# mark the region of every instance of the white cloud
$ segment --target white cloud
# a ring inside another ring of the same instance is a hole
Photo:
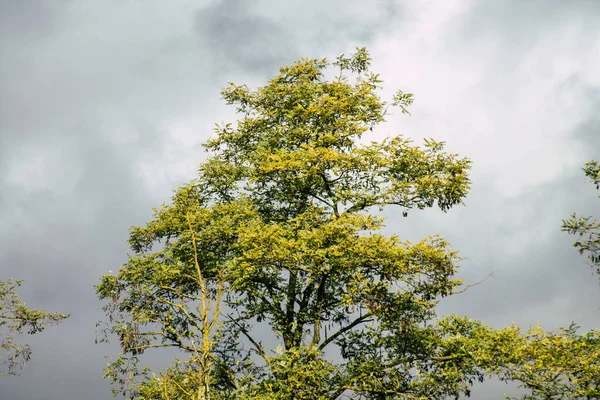
[[[465,2],[434,2],[413,13],[415,18],[411,23],[399,26],[393,34],[380,38],[372,48],[375,65],[390,89],[399,88],[416,93],[412,118],[396,117],[384,130],[398,129],[412,137],[432,137],[448,142],[448,148],[474,159],[474,179],[493,179],[496,191],[503,196],[512,197],[532,187],[560,177],[566,168],[572,168],[582,163],[582,149],[580,143],[572,140],[573,130],[589,117],[590,104],[585,92],[586,88],[600,81],[600,71],[590,66],[600,64],[600,47],[597,39],[587,38],[578,21],[567,20],[537,40],[521,54],[516,54],[495,35],[468,37],[459,34],[463,15],[470,11]],[[519,56],[519,61],[504,63],[502,59]]]

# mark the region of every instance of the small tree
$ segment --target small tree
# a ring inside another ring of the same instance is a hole
[[[421,148],[400,135],[378,142],[362,143],[363,136],[384,120],[391,105],[406,113],[413,95],[397,91],[390,105],[380,99],[381,79],[369,70],[371,58],[364,48],[349,57],[339,56],[336,61],[305,59],[284,68],[267,85],[256,90],[231,83],[221,94],[228,104],[236,105],[242,119],[236,124],[217,125],[215,138],[205,145],[211,156],[200,166],[198,179],[178,189],[171,204],[163,206],[146,226],[132,228],[129,242],[134,253],[115,276],[105,275],[96,289],[100,299],[108,300],[109,332],[118,334],[123,348],[119,358],[106,371],[127,395],[138,398],[185,398],[185,392],[201,383],[190,376],[197,372],[177,367],[158,377],[136,367],[138,355],[152,347],[175,347],[195,358],[198,353],[212,360],[209,370],[200,368],[201,374],[210,374],[210,394],[213,398],[262,399],[336,399],[346,397],[373,399],[439,399],[469,393],[469,386],[484,373],[463,343],[479,344],[490,333],[476,322],[454,316],[438,320],[434,309],[440,298],[457,292],[461,282],[455,278],[458,256],[442,238],[431,236],[416,244],[380,233],[385,221],[372,211],[396,205],[406,218],[408,210],[437,206],[444,212],[461,203],[468,190],[470,161],[443,151],[444,143],[427,140]],[[225,306],[217,316],[220,323],[211,334],[212,348],[193,345],[207,336],[202,324],[206,314],[196,306],[206,294],[217,304],[222,290]],[[327,81],[324,74],[331,64],[339,70],[337,77]],[[259,326],[268,327],[274,338],[256,336]],[[179,392],[159,393],[162,388],[180,387]]]
[[[0,370],[0,375],[15,375],[21,370],[26,362],[31,358],[32,352],[30,346],[26,344],[20,344],[14,341],[13,333],[21,334],[23,333],[30,334],[35,334],[45,329],[48,324],[56,324],[69,317],[69,315],[54,313],[48,313],[43,310],[33,309],[28,308],[24,302],[18,297],[17,288],[22,285],[22,281],[7,280],[9,281],[0,281],[0,360],[2,367]]]

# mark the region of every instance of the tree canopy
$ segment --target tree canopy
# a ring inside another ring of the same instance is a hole
[[[256,89],[230,83],[222,92],[223,99],[240,113],[239,122],[216,125],[215,136],[204,145],[210,157],[200,166],[197,178],[177,189],[170,203],[162,205],[148,224],[130,229],[131,256],[115,275],[105,275],[95,289],[109,317],[103,333],[119,337],[122,351],[105,373],[116,384],[114,392],[141,399],[344,399],[441,399],[469,395],[471,385],[491,373],[519,379],[507,366],[524,365],[538,354],[528,346],[532,339],[514,326],[498,331],[466,317],[438,317],[435,308],[441,298],[466,290],[455,276],[460,258],[444,239],[433,235],[415,243],[382,233],[385,221],[376,211],[393,207],[406,218],[408,211],[436,207],[445,212],[461,204],[469,189],[470,160],[444,151],[444,143],[429,138],[420,147],[404,136],[392,135],[383,141],[367,141],[374,127],[384,122],[390,108],[408,112],[413,96],[398,90],[389,103],[381,99],[382,80],[370,70],[370,56],[363,47],[350,56],[340,55],[335,61],[304,59],[284,68],[264,86]],[[176,348],[184,357],[158,373],[137,365],[141,355],[150,348]],[[332,68],[338,72],[332,79],[325,78]]]

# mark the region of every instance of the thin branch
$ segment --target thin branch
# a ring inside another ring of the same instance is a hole
[[[464,287],[462,290],[453,292],[451,293],[452,295],[456,294],[460,294],[463,293],[470,288],[478,285],[484,282],[489,278],[494,276],[494,272],[492,270],[492,272],[488,274],[488,276],[480,281],[476,282],[477,283],[470,284]]]
[[[349,331],[358,325],[362,323],[374,321],[371,319],[367,319],[373,315],[370,313],[366,313],[358,318],[348,325],[342,328],[327,338],[324,342],[319,345],[318,349],[323,350],[327,345],[335,340],[340,336]]]
[[[196,296],[189,294],[183,293],[180,289],[169,286],[164,285],[160,285],[160,288],[171,292],[180,297],[190,299],[188,300],[200,301],[201,297]]]
[[[253,338],[251,337],[246,328],[230,316],[228,315],[228,319],[235,324],[239,328],[241,333],[253,344],[256,349],[258,353],[266,361],[268,358],[264,349],[264,347]]]
[[[334,205],[331,203],[330,203],[324,199],[314,194],[311,194],[312,197],[317,200],[323,203],[327,206],[333,209],[334,209]]]

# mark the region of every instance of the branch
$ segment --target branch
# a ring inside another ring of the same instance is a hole
[[[298,301],[299,309],[297,314],[300,316],[304,314],[305,313],[309,303],[311,297],[315,287],[315,282],[312,276],[311,276],[308,281],[305,288],[302,293],[302,299],[299,303]]]
[[[343,328],[342,328],[332,335],[327,338],[324,342],[319,345],[318,350],[322,350],[330,343],[335,340],[340,336],[349,331],[358,325],[365,322],[370,322],[374,320],[370,319],[370,320],[367,319],[373,315],[371,313],[367,313],[353,321],[353,322]]]
[[[188,319],[198,330],[202,331],[202,327],[203,326],[198,323],[197,319],[191,316],[188,311],[182,304],[178,303],[172,302],[164,298],[157,298],[158,303],[165,303],[170,305],[181,311]]]
[[[320,175],[323,180],[326,191],[333,204],[332,203],[332,208],[334,213],[336,217],[340,217],[339,212],[337,205],[337,202],[335,201],[335,197],[333,192],[330,186],[330,184],[325,174],[321,172],[319,175]]]
[[[320,342],[321,322],[322,315],[323,305],[326,289],[325,287],[326,281],[330,274],[324,274],[321,279],[317,287],[317,291],[315,303],[315,317],[314,324],[312,345],[316,345]]]
[[[472,284],[470,284],[466,286],[461,290],[460,291],[452,292],[451,295],[464,293],[464,292],[470,288],[478,285],[484,282],[489,278],[494,276],[494,272],[492,270],[492,272],[488,274],[488,276],[482,280]]]
[[[247,329],[239,323],[229,315],[228,314],[227,318],[239,328],[241,333],[253,344],[257,351],[259,355],[261,355],[266,362],[268,358],[268,357],[265,352],[264,347],[253,338],[249,334]]]
[[[335,209],[335,205],[330,203],[324,199],[314,194],[311,194],[312,197],[317,200],[323,203],[327,206],[333,209]]]
[[[296,302],[297,283],[298,275],[298,271],[289,271],[290,274],[288,283],[287,298],[288,296],[285,314],[285,326],[290,328],[285,330],[289,332],[284,332],[284,339],[285,345],[288,349],[294,345],[294,333],[292,329],[293,325],[294,313],[294,306]],[[291,337],[288,336],[291,334]]]
[[[191,294],[187,294],[182,292],[181,289],[168,286],[164,285],[160,285],[160,288],[171,292],[180,297],[185,298],[196,301],[200,301],[202,298]],[[183,274],[186,276],[191,277],[191,276]]]
[[[379,204],[379,202],[375,201],[370,201],[370,202],[365,199],[361,199],[356,203],[355,203],[347,209],[345,210],[343,214],[351,214],[365,209],[366,208]]]

